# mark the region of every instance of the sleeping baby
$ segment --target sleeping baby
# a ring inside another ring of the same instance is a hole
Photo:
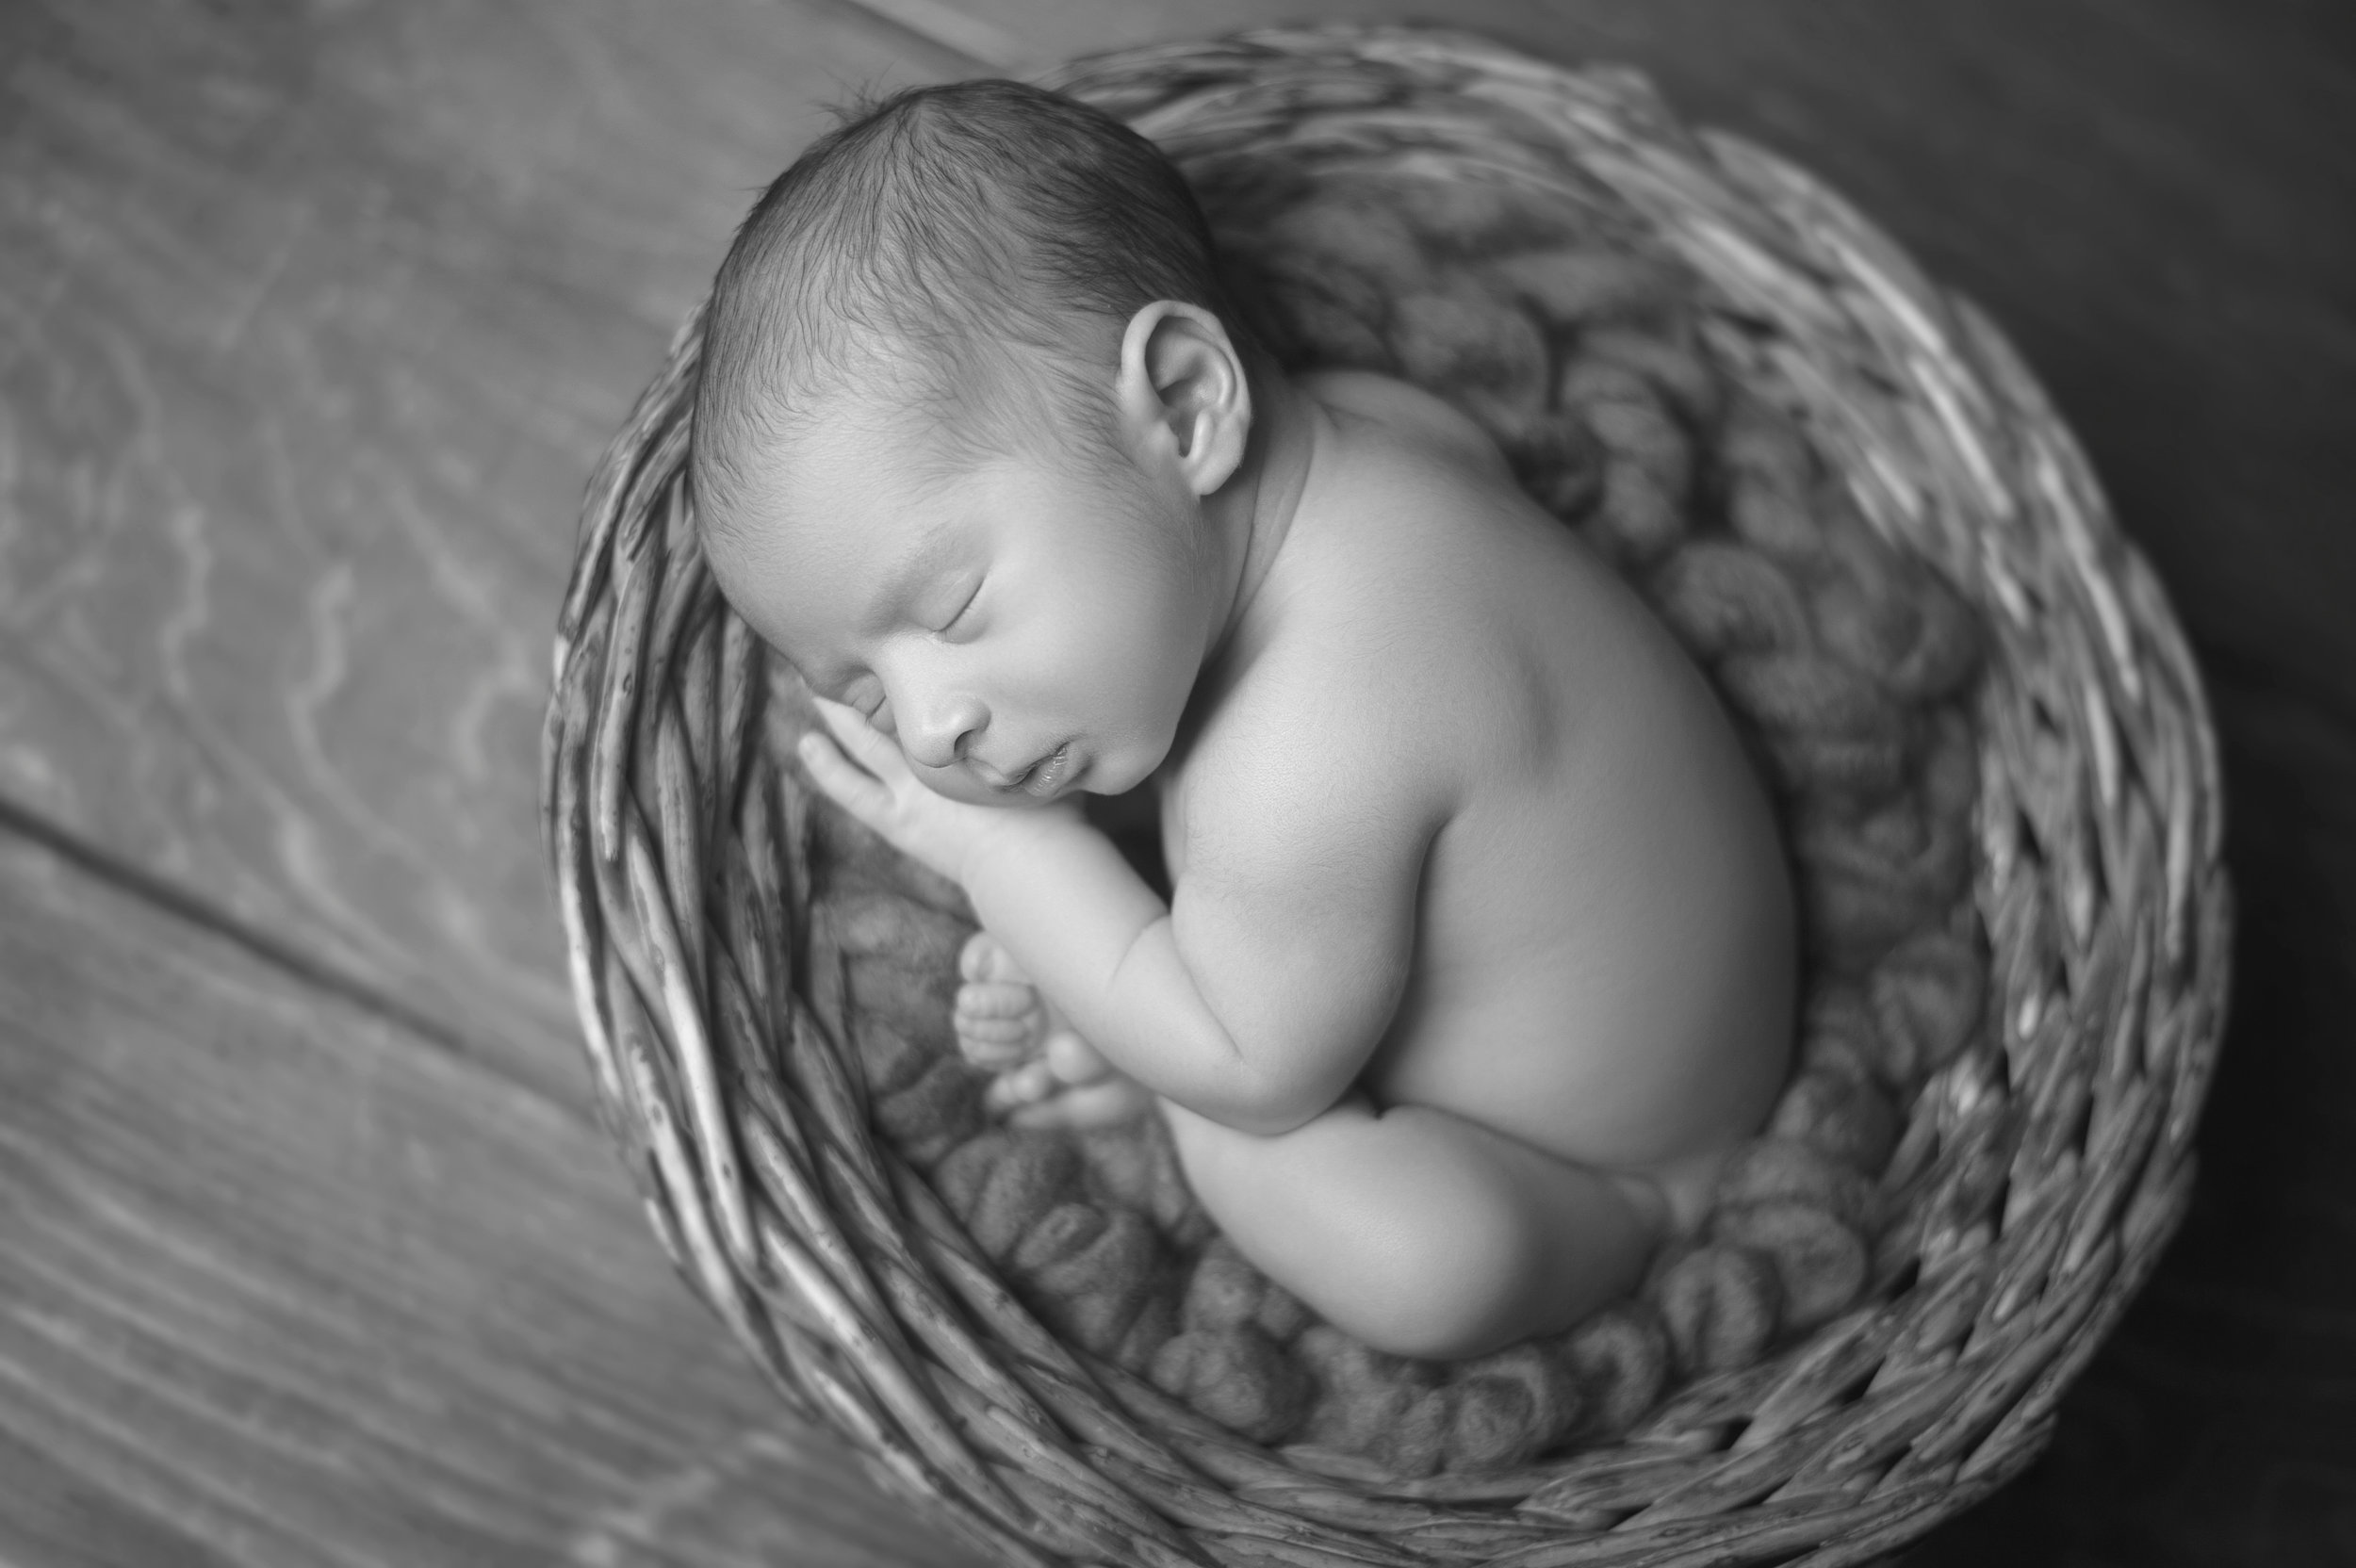
[[[957,1032],[1005,1114],[1032,1124],[1159,1114],[1197,1197],[1245,1256],[1333,1324],[1378,1348],[1413,1357],[1466,1357],[1568,1326],[1636,1283],[1657,1244],[1699,1220],[1723,1157],[1765,1120],[1788,1068],[1797,969],[1788,872],[1764,792],[1704,678],[1617,576],[1519,490],[1488,437],[1435,397],[1365,371],[1282,372],[1226,294],[1203,216],[1177,170],[1147,141],[1094,108],[1013,82],[974,82],[901,93],[819,140],[754,206],[716,280],[693,421],[692,477],[709,562],[733,607],[808,679],[825,724],[801,743],[810,777],[849,813],[965,890],[982,929],[964,954]],[[1171,888],[1167,902],[1114,846],[1107,809],[1154,813]]]

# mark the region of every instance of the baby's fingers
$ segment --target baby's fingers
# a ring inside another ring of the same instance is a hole
[[[798,756],[814,781],[836,802],[870,826],[878,826],[892,799],[887,787],[870,774],[855,767],[832,740],[812,730],[804,734],[798,744]]]
[[[954,1019],[955,1033],[961,1056],[973,1066],[994,1070],[1014,1067],[1037,1055],[1044,1021],[1028,988],[969,985],[961,988]],[[1007,1011],[1001,998],[988,993],[1013,991],[1012,1001],[1020,1004]]]
[[[857,709],[824,698],[813,698],[813,706],[840,746],[851,760],[889,785],[908,775],[897,745]]]
[[[982,981],[963,983],[958,988],[954,1007],[960,1021],[1010,1020],[1036,1014],[1039,1006],[1037,990],[1026,984]]]
[[[987,1073],[1002,1074],[1025,1069],[1032,1064],[1036,1056],[1036,1043],[1026,1037],[1013,1041],[994,1043],[969,1036],[960,1036],[958,1041],[959,1056],[967,1066]]]

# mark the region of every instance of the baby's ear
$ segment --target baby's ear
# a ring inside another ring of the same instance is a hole
[[[1226,482],[1242,462],[1252,411],[1250,388],[1242,360],[1222,324],[1209,311],[1179,301],[1158,301],[1142,307],[1132,318],[1124,334],[1120,381],[1120,400],[1124,417],[1149,455],[1175,466],[1197,495],[1208,495]]]

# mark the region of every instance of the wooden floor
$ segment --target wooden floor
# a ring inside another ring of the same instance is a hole
[[[287,6],[21,0],[0,8],[0,1561],[25,1568],[963,1563],[965,1555],[884,1501],[828,1437],[793,1424],[669,1275],[589,1117],[533,824],[534,759],[550,632],[584,474],[756,190],[859,88],[1030,69],[1069,52],[1282,18],[1416,14],[1381,0],[362,0]],[[2153,1283],[2070,1400],[2050,1458],[1918,1551],[1922,1564],[2298,1564],[2356,1561],[2356,22],[2312,0],[1452,0],[1429,10],[1563,57],[1610,56],[1648,67],[1691,115],[1744,131],[1817,168],[2010,326],[2090,448],[2130,531],[2155,560],[2214,680],[2242,907],[2234,1020],[2207,1122],[2196,1212]]]

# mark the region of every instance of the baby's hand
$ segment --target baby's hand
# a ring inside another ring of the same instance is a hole
[[[1032,820],[1050,813],[1076,814],[1077,807],[1065,803],[1029,809],[999,808],[953,800],[935,792],[916,777],[895,742],[855,708],[814,696],[815,707],[832,738],[812,729],[802,737],[798,753],[812,777],[829,797],[908,856],[959,884],[976,848],[1004,833],[1039,825]]]
[[[989,933],[976,932],[960,954],[960,987],[953,1014],[960,1053],[968,1062],[997,1074],[985,1092],[985,1107],[1021,1126],[1096,1126],[1125,1120],[1144,1110],[1151,1100],[1141,1086],[1115,1070],[1096,1050],[1061,1021]]]

